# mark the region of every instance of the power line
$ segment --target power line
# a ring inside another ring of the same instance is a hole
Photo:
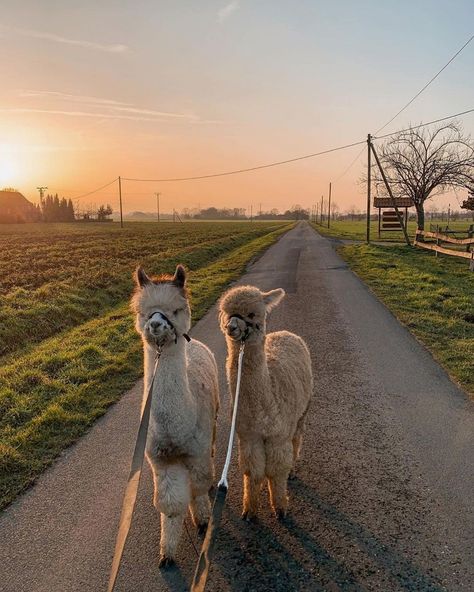
[[[455,59],[474,38],[473,34],[464,44],[450,59],[430,80],[430,81],[425,84],[421,90],[416,93],[412,99],[407,103],[388,121],[380,128],[375,132],[375,135],[381,131],[391,123],[409,106],[434,82],[437,78]]]
[[[78,196],[76,196],[72,199],[76,200],[81,199],[88,196],[93,194],[111,185],[116,182],[119,178],[114,179],[108,183],[98,188]]]
[[[474,108],[462,112],[441,118],[425,123],[421,123],[421,124],[393,132],[380,136],[373,136],[372,139],[381,139],[401,133],[403,133],[412,130],[419,129],[420,127],[424,127],[430,125],[465,115],[474,112]]]
[[[425,127],[451,119],[472,113],[474,109],[465,110],[465,111],[441,118],[436,119],[428,122],[419,124],[415,126],[411,126],[407,128],[379,136],[372,136],[372,140],[383,139],[395,135],[409,131],[418,129],[422,127]],[[340,180],[349,170],[353,165],[357,161],[361,155],[364,149],[362,149],[355,158],[340,176],[336,178],[336,181]]]
[[[474,38],[474,34],[468,40],[449,60],[430,80],[429,82],[425,84],[421,90],[407,103],[387,122],[375,132],[375,135],[381,131],[391,123],[427,89],[438,77],[455,59]],[[362,154],[363,150],[362,149],[343,172],[337,177],[336,182],[345,176]]]
[[[345,149],[365,143],[365,140],[317,152],[285,160],[257,166],[218,173],[196,176],[176,178],[149,179],[135,178],[130,178],[122,177],[122,180],[141,182],[162,182],[183,181],[196,180],[219,177],[249,172],[282,165],[326,154]]]

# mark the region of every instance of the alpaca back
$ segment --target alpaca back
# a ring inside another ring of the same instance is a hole
[[[298,420],[304,415],[308,407],[313,388],[312,365],[309,351],[304,340],[295,334],[287,331],[280,331],[267,334],[265,342],[265,352],[272,389],[272,393],[279,410],[280,416],[286,424],[287,434],[292,435],[295,431]]]

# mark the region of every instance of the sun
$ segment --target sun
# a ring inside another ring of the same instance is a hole
[[[0,145],[0,187],[13,186],[19,182],[19,172],[20,170],[18,154],[14,154],[14,151],[7,145]]]

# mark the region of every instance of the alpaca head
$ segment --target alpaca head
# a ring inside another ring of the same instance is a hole
[[[186,282],[186,272],[182,266],[178,264],[174,276],[168,275],[150,278],[140,266],[136,271],[135,275],[136,289],[132,299],[132,308],[136,314],[136,329],[149,344],[161,347],[174,343],[189,331],[191,315],[187,297]]]
[[[235,341],[239,341],[243,339],[250,341],[256,341],[264,336],[266,332],[266,314],[281,301],[285,294],[284,290],[279,288],[265,293],[253,286],[239,286],[226,292],[220,300],[219,315],[221,329],[226,336]]]

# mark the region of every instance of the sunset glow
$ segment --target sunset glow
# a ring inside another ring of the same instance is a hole
[[[396,15],[389,6],[371,1],[360,6],[347,1],[322,8],[320,3],[302,2],[297,10],[288,2],[269,3],[217,2],[184,5],[158,3],[145,8],[138,28],[127,26],[137,16],[131,6],[111,10],[108,2],[98,5],[87,2],[71,16],[71,6],[25,3],[8,7],[0,26],[3,79],[10,81],[0,89],[2,133],[0,183],[18,187],[29,199],[37,199],[36,186],[45,184],[53,191],[72,198],[93,190],[116,177],[161,178],[201,175],[257,165],[310,153],[365,139],[392,116],[431,77],[468,35],[470,3],[456,2],[456,22],[447,21],[443,7],[426,2],[400,7]],[[309,207],[327,193],[328,183],[333,181],[334,199],[342,209],[357,203],[362,209],[365,197],[357,181],[363,173],[366,152],[344,173],[361,149],[356,147],[341,152],[254,173],[186,183],[123,183],[125,210],[154,210],[154,191],[162,191],[163,209],[217,205],[284,209],[295,202]],[[471,108],[473,51],[466,50],[443,76],[390,126],[391,130]],[[117,207],[117,188],[111,187],[90,197],[96,202],[108,202]],[[462,119],[466,132],[474,130],[474,116]],[[90,22],[88,6],[93,10],[95,21]],[[429,24],[424,17],[429,6]]]

